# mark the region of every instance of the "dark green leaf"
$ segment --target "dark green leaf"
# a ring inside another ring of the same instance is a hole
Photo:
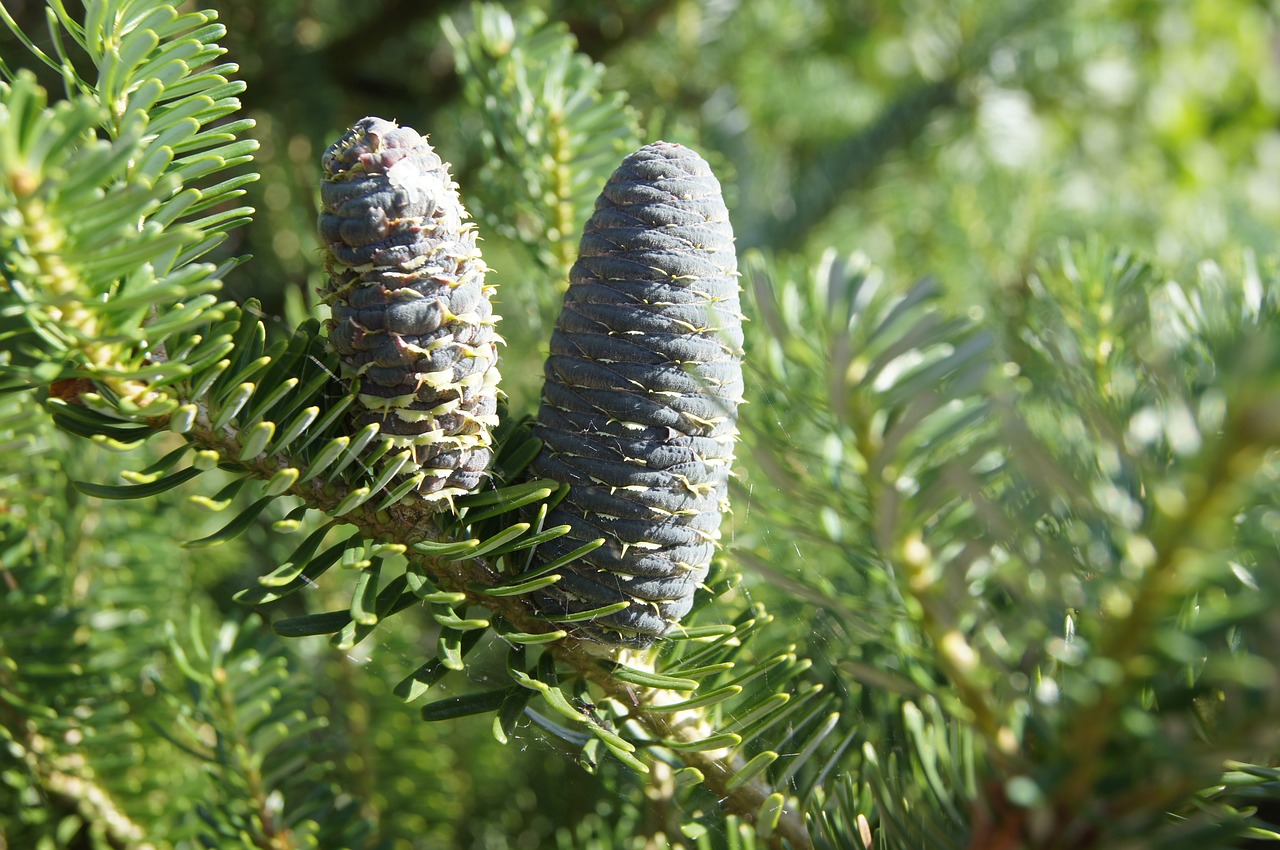
[[[80,481],[73,481],[74,486],[83,493],[102,499],[118,500],[143,498],[160,494],[180,485],[202,473],[200,469],[188,468],[146,484],[126,485],[103,485]]]
[[[423,707],[422,718],[429,722],[433,722],[496,711],[501,708],[506,699],[520,689],[517,688],[506,688],[438,700]]]
[[[338,631],[351,621],[349,610],[342,610],[314,614],[281,620],[273,623],[273,630],[282,637],[299,637],[334,633]]]

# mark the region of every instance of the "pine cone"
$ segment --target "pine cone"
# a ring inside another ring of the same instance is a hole
[[[578,633],[602,642],[646,647],[690,610],[696,588],[704,580],[717,543],[736,437],[736,410],[742,395],[740,302],[732,231],[718,182],[704,160],[689,148],[657,141],[628,156],[607,183],[586,226],[545,365],[546,381],[534,431],[544,444],[531,469],[533,475],[571,484],[567,497],[547,516],[546,526],[570,524],[571,532],[538,548],[534,562],[547,563],[600,536],[606,544],[560,572],[563,579],[532,597],[534,606],[550,619],[627,600],[629,608],[578,626]]]
[[[447,167],[418,132],[378,118],[361,119],[324,153],[319,224],[329,279],[325,296],[333,311],[328,327],[330,345],[342,358],[344,380],[359,382],[359,403],[354,423],[357,428],[374,421],[399,446],[412,446],[417,465],[427,473],[419,494],[443,506],[449,497],[476,489],[492,459],[490,428],[496,425],[498,335],[484,277],[487,269],[476,246],[476,236]]]

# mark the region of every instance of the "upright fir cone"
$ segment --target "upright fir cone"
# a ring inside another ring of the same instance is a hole
[[[498,335],[484,278],[487,270],[476,244],[476,235],[445,164],[418,132],[375,117],[362,118],[324,153],[319,224],[328,275],[326,298],[332,309],[328,343],[341,357],[344,380],[360,382],[355,427],[374,422],[400,446],[412,447],[418,467],[427,474],[418,493],[443,507],[450,497],[476,489],[492,459],[490,428],[496,425]]]
[[[664,634],[690,610],[696,588],[704,580],[718,540],[736,438],[736,411],[742,395],[740,302],[733,234],[719,184],[704,159],[686,147],[657,141],[628,156],[607,183],[586,226],[545,365],[546,381],[534,431],[544,443],[531,474],[570,484],[567,497],[546,517],[545,526],[571,525],[569,534],[537,547],[534,569],[602,536],[606,545],[561,570],[562,580],[531,596],[534,607],[550,619],[626,601],[628,608],[569,628],[592,640],[643,647]]]

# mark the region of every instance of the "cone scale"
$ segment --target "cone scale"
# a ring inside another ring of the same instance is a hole
[[[328,328],[330,346],[341,358],[343,380],[358,384],[358,402],[353,424],[357,429],[373,422],[400,447],[411,448],[415,464],[403,474],[426,473],[418,493],[437,506],[478,487],[492,459],[490,428],[496,426],[498,336],[485,277],[487,269],[476,246],[476,234],[447,168],[424,138],[412,129],[370,116],[358,122],[323,154],[319,225],[329,283],[323,293],[333,312]]]
[[[570,525],[570,533],[537,548],[533,569],[599,537],[606,544],[561,570],[561,581],[530,596],[533,606],[549,620],[626,601],[626,610],[565,626],[581,637],[608,644],[646,646],[666,633],[692,606],[694,592],[706,576],[719,539],[737,433],[736,412],[743,393],[741,309],[733,235],[718,181],[702,158],[688,147],[657,141],[628,156],[609,179],[586,226],[551,342],[542,399],[534,430],[544,444],[530,474],[570,484],[567,497],[546,517],[545,526]]]

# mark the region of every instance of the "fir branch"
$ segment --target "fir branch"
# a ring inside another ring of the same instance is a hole
[[[0,146],[5,151],[0,171],[0,199],[7,201],[0,223],[0,302],[6,315],[23,318],[29,329],[16,347],[26,358],[41,357],[69,372],[76,370],[97,381],[126,408],[161,413],[169,399],[141,376],[164,348],[165,334],[182,328],[172,320],[185,313],[188,328],[210,319],[198,314],[215,304],[199,296],[216,288],[232,261],[219,267],[197,261],[224,240],[228,230],[247,221],[248,208],[225,207],[252,177],[209,183],[208,175],[246,163],[256,144],[234,136],[253,125],[249,120],[214,126],[240,107],[235,95],[244,87],[222,76],[235,66],[211,64],[224,52],[213,41],[224,33],[211,12],[181,15],[168,3],[136,4],[127,16],[109,0],[97,0],[86,5],[87,28],[69,17],[59,3],[49,11],[53,20],[88,57],[97,79],[79,79],[68,56],[61,59],[74,95],[51,106],[31,72],[23,70],[0,87]],[[142,328],[159,305],[175,307],[165,322]]]
[[[87,823],[105,830],[112,846],[128,850],[154,850],[156,845],[149,841],[145,830],[124,812],[110,793],[94,780],[92,771],[81,757],[73,754],[53,755],[55,748],[43,735],[29,729],[23,741],[7,735],[8,756],[17,758],[35,780],[38,788],[49,798],[48,803],[57,808],[75,809]]]
[[[518,631],[534,634],[550,634],[555,626],[536,616],[519,596],[494,596],[485,592],[501,580],[484,558],[460,560],[418,553],[414,544],[441,538],[438,512],[421,500],[407,499],[380,510],[372,499],[342,515],[342,521],[355,527],[360,538],[403,547],[411,569],[428,576],[440,591],[456,595],[467,604],[480,606],[510,623]],[[666,690],[634,686],[602,672],[600,646],[571,635],[547,645],[555,658],[598,686],[604,695],[627,708],[628,715],[655,741],[695,742],[706,738],[714,726],[707,715],[696,709],[674,713],[650,709],[682,698]],[[775,789],[759,778],[736,788],[729,783],[745,764],[743,757],[725,750],[678,750],[675,757],[701,772],[707,785],[723,802],[725,810],[752,820]],[[207,406],[196,404],[199,411],[187,437],[202,448],[216,451],[222,458],[239,455],[242,436],[233,426],[214,427]],[[330,516],[348,498],[355,487],[313,480],[291,486],[287,493],[302,499],[305,505]],[[259,456],[239,465],[257,479],[270,480],[296,464],[288,456]],[[801,813],[793,810],[783,811],[776,832],[797,849],[811,846]]]
[[[626,707],[629,717],[642,727],[651,740],[695,743],[706,739],[715,732],[715,726],[705,709],[694,708],[674,712],[661,710],[661,706],[673,704],[686,698],[669,690],[634,687],[602,672],[599,662],[599,647],[589,643],[566,640],[556,651],[557,658],[597,685],[605,695]],[[710,750],[675,750],[676,756],[685,766],[699,771],[706,786],[721,800],[725,811],[741,816],[749,822],[755,821],[769,797],[778,791],[761,775],[740,786],[731,782],[748,762],[739,752],[726,748]],[[778,837],[797,850],[813,847],[802,811],[787,806],[775,829]],[[619,659],[633,666],[645,665],[646,656],[625,654]]]
[[[184,688],[171,688],[156,680],[162,699],[173,707],[176,722],[159,733],[185,753],[198,759],[216,779],[216,801],[196,801],[207,843],[220,846],[231,840],[264,850],[336,846],[355,848],[369,846],[374,823],[356,812],[358,804],[325,779],[326,759],[318,753],[317,736],[328,724],[327,718],[311,716],[310,676],[287,658],[281,646],[262,630],[256,620],[224,622],[211,642],[204,639],[197,608],[186,622],[191,634],[180,638],[173,622],[165,624],[170,652],[182,674]]]
[[[564,25],[550,25],[539,12],[516,16],[494,4],[473,3],[469,22],[446,19],[441,24],[455,54],[455,61],[469,105],[483,115],[487,127],[482,139],[488,161],[474,184],[478,215],[490,231],[511,236],[534,251],[534,258],[550,281],[562,285],[576,256],[577,238],[592,208],[597,191],[596,176],[612,167],[620,156],[638,145],[638,119],[622,94],[604,90],[604,69],[576,51],[577,43]]]
[[[203,128],[235,110],[234,85],[213,71],[180,84],[178,103],[165,104],[127,51],[60,15],[67,43],[88,53],[101,79],[76,79],[60,36],[49,62],[68,77],[69,105],[46,108],[33,81],[19,72],[3,89],[4,107],[44,122],[40,144],[24,147],[14,124],[0,126],[0,141],[19,152],[53,152],[46,169],[14,168],[6,155],[0,225],[19,247],[3,253],[2,320],[27,323],[0,358],[3,389],[48,385],[46,404],[66,429],[123,448],[165,428],[184,437],[182,447],[118,484],[80,485],[103,499],[156,495],[217,466],[236,480],[202,503],[220,509],[264,481],[250,505],[200,546],[241,534],[280,499],[293,508],[279,524],[295,528],[312,508],[328,522],[244,599],[269,602],[340,561],[357,575],[350,608],[284,621],[279,632],[329,633],[349,647],[399,610],[424,602],[440,629],[439,651],[407,690],[410,699],[456,668],[489,627],[513,644],[507,667],[515,684],[428,705],[424,717],[497,710],[496,735],[506,736],[525,713],[593,758],[608,751],[639,771],[636,746],[653,748],[652,791],[678,800],[669,768],[684,763],[733,813],[774,846],[850,841],[957,846],[1001,841],[1099,843],[1157,822],[1163,806],[1205,810],[1164,832],[1187,845],[1203,822],[1220,835],[1262,827],[1240,802],[1274,793],[1274,769],[1238,762],[1224,787],[1191,794],[1261,723],[1249,710],[1274,705],[1274,681],[1246,677],[1274,654],[1262,618],[1276,591],[1263,571],[1275,538],[1255,516],[1274,507],[1274,345],[1232,362],[1218,342],[1268,313],[1198,289],[1189,296],[1205,325],[1174,355],[1141,347],[1174,327],[1127,316],[1106,328],[1115,295],[1141,291],[1147,279],[1121,260],[1115,281],[1070,268],[1077,291],[1035,291],[1054,315],[1013,349],[1039,393],[1021,397],[990,374],[992,335],[938,307],[927,283],[895,292],[860,263],[824,262],[809,285],[792,286],[759,269],[761,339],[755,477],[789,487],[787,504],[759,506],[774,537],[752,550],[805,598],[845,615],[826,647],[840,701],[815,700],[802,716],[770,711],[811,696],[763,673],[805,669],[792,650],[767,654],[754,643],[735,679],[720,679],[754,627],[729,626],[734,644],[690,651],[697,674],[643,655],[613,655],[532,615],[521,595],[558,575],[518,576],[517,555],[556,532],[539,525],[557,491],[537,481],[487,489],[444,516],[410,497],[397,475],[404,462],[373,425],[349,434],[314,323],[274,346],[252,312],[217,304],[210,292],[223,271],[198,262],[248,211],[214,211],[243,184],[179,192],[180,181],[242,162],[249,148]],[[469,57],[473,70],[501,63],[504,48],[533,47],[470,95],[477,106],[514,88],[529,94],[491,126],[496,186],[525,202],[534,217],[509,232],[537,249],[544,273],[567,264],[583,189],[594,191],[593,138],[573,138],[570,127],[627,128],[564,32],[487,7],[486,38],[496,55]],[[1045,8],[1031,3],[962,52],[952,78],[919,89],[824,161],[807,230],[834,208],[838,185],[917,135],[1003,37]],[[270,822],[271,795],[247,737],[230,735],[256,819]],[[1074,619],[1087,619],[1088,655],[1121,671],[1110,679],[1053,655],[1074,636]],[[1206,572],[1227,568],[1251,594],[1199,573],[1199,548],[1226,538],[1227,518],[1239,537]],[[822,576],[797,575],[769,546],[824,547]],[[591,104],[580,124],[553,113],[547,122],[524,107],[581,95]],[[996,445],[994,417],[1006,398],[1027,402],[1007,429],[1014,446]],[[858,701],[859,729],[833,736],[844,696]],[[1176,444],[1178,417],[1195,407],[1199,445]],[[1055,675],[1101,698],[1050,700]],[[1055,452],[1037,443],[1071,424],[1084,434]],[[120,41],[159,63],[143,31],[124,29]],[[1191,727],[1206,740],[1161,740],[1159,723]],[[383,559],[402,552],[409,571],[382,584]],[[515,437],[498,449],[516,471],[528,445]],[[750,740],[783,716],[782,745]],[[203,62],[216,54],[203,37],[182,44]],[[356,534],[315,555],[338,523]],[[1229,414],[1216,434],[1211,414],[1221,391]],[[235,727],[236,694],[225,691],[219,707]],[[621,725],[617,733],[585,698],[591,693]],[[535,693],[557,714],[544,719],[526,705]],[[809,617],[768,627],[773,634],[810,627]],[[526,670],[524,646],[545,646],[535,669]],[[185,30],[171,17],[152,33],[167,38]],[[90,18],[113,21],[110,4],[90,4]],[[1200,691],[1232,689],[1229,693],[1207,710]],[[1138,774],[1150,764],[1172,769],[1156,782]],[[1145,512],[1146,524],[1127,519],[1115,504]],[[20,587],[6,560],[2,577],[12,592]],[[94,391],[55,378],[96,379]],[[575,677],[561,689],[557,663]],[[173,115],[193,108],[197,127]],[[798,811],[780,789],[797,789]],[[1070,828],[1046,839],[1044,825]]]
[[[142,612],[159,598],[157,589],[173,583],[167,567],[148,557],[137,563],[134,553],[152,551],[146,530],[133,527],[129,519],[82,501],[57,498],[66,493],[64,465],[74,465],[76,452],[87,444],[64,439],[40,407],[16,392],[0,394],[0,455],[24,457],[22,466],[0,463],[0,606],[5,612],[0,621],[0,740],[6,742],[0,760],[12,764],[1,787],[11,840],[37,846],[37,836],[58,834],[64,842],[71,833],[97,846],[151,848],[154,834],[134,793],[151,791],[153,781],[128,763],[123,771],[114,760],[138,748],[138,721],[147,715],[147,702],[131,702],[118,683],[137,681],[141,669],[153,662],[152,620]],[[96,536],[138,544],[104,553]],[[110,560],[128,578],[104,577],[102,560]]]
[[[1094,705],[1081,708],[1062,735],[1072,743],[1072,766],[1053,795],[1062,812],[1084,811],[1099,781],[1099,771],[1106,762],[1104,751],[1113,741],[1120,727],[1118,715],[1137,685],[1149,676],[1143,660],[1149,657],[1158,628],[1180,604],[1181,596],[1196,583],[1187,573],[1196,570],[1206,529],[1228,526],[1248,495],[1246,486],[1280,436],[1274,426],[1275,390],[1267,386],[1275,375],[1254,376],[1236,374],[1232,398],[1227,403],[1229,416],[1196,473],[1185,477],[1188,485],[1185,503],[1169,505],[1156,516],[1145,539],[1151,557],[1125,606],[1115,614],[1120,623],[1103,634],[1104,641],[1095,650],[1099,657],[1118,660],[1118,675],[1104,685]],[[1142,807],[1166,809],[1209,781],[1211,777],[1187,774],[1146,791],[1141,800]]]

